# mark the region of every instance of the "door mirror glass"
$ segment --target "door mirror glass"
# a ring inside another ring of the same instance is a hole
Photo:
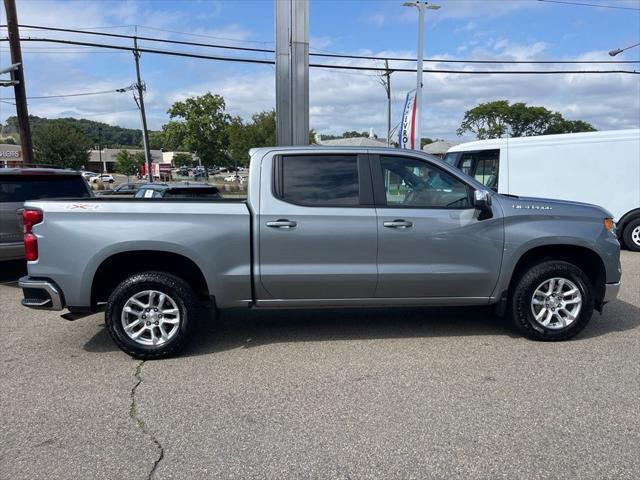
[[[474,190],[474,207],[481,211],[491,211],[492,200],[491,195],[488,191],[484,190]]]

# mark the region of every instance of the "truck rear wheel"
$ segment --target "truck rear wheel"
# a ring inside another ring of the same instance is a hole
[[[590,282],[586,274],[578,267],[568,262],[552,260],[537,264],[524,273],[516,282],[511,301],[511,311],[514,324],[527,338],[544,341],[557,341],[569,339],[577,334],[585,328],[592,316],[594,307],[594,299]]]
[[[631,251],[640,252],[640,218],[637,218],[630,221],[625,227],[622,235],[625,246]]]
[[[110,335],[121,350],[135,358],[146,360],[170,357],[182,351],[190,339],[198,313],[198,301],[191,287],[183,280],[175,276],[162,272],[144,272],[129,277],[117,286],[108,300],[105,321]]]

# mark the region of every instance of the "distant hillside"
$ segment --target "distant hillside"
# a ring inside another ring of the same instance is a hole
[[[104,148],[116,148],[122,146],[140,146],[142,142],[142,135],[141,130],[124,128],[86,119],[62,118],[66,121],[70,123],[80,130],[90,139],[93,144],[98,145],[99,141],[99,137],[101,137],[101,143]],[[17,133],[17,117],[13,116],[7,118],[6,125],[3,132],[7,135]],[[50,121],[53,121],[50,119],[29,115],[31,130],[33,131]],[[101,128],[101,135],[98,133]]]

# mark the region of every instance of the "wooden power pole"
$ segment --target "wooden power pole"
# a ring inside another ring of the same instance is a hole
[[[146,115],[144,103],[143,93],[146,88],[141,79],[139,61],[140,53],[138,49],[137,37],[134,37],[134,55],[136,70],[136,76],[137,80],[136,87],[138,95],[136,100],[141,114],[143,145],[148,177],[150,183],[153,183],[152,160],[149,144]]]
[[[379,80],[381,84],[385,90],[387,99],[387,146],[391,146],[391,79],[391,75],[394,71],[389,69],[388,59],[385,59],[385,71],[380,76]]]
[[[31,133],[30,130],[23,65],[15,0],[4,0],[7,22],[8,37],[9,41],[11,60],[12,64],[17,64],[17,68],[13,71],[14,89],[16,108],[21,145],[23,162],[25,166],[29,165],[33,163],[33,153]]]

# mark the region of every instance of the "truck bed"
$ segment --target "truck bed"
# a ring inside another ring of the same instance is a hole
[[[122,252],[159,251],[170,252],[190,260],[202,270],[210,291],[220,292],[224,307],[246,306],[251,300],[251,217],[246,201],[242,199],[142,199],[97,197],[88,199],[81,199],[28,201],[26,206],[44,210],[44,221],[32,229],[39,238],[47,240],[40,242],[39,260],[29,263],[30,276],[55,278],[65,295],[65,305],[84,307],[91,305],[92,279],[103,262]]]

